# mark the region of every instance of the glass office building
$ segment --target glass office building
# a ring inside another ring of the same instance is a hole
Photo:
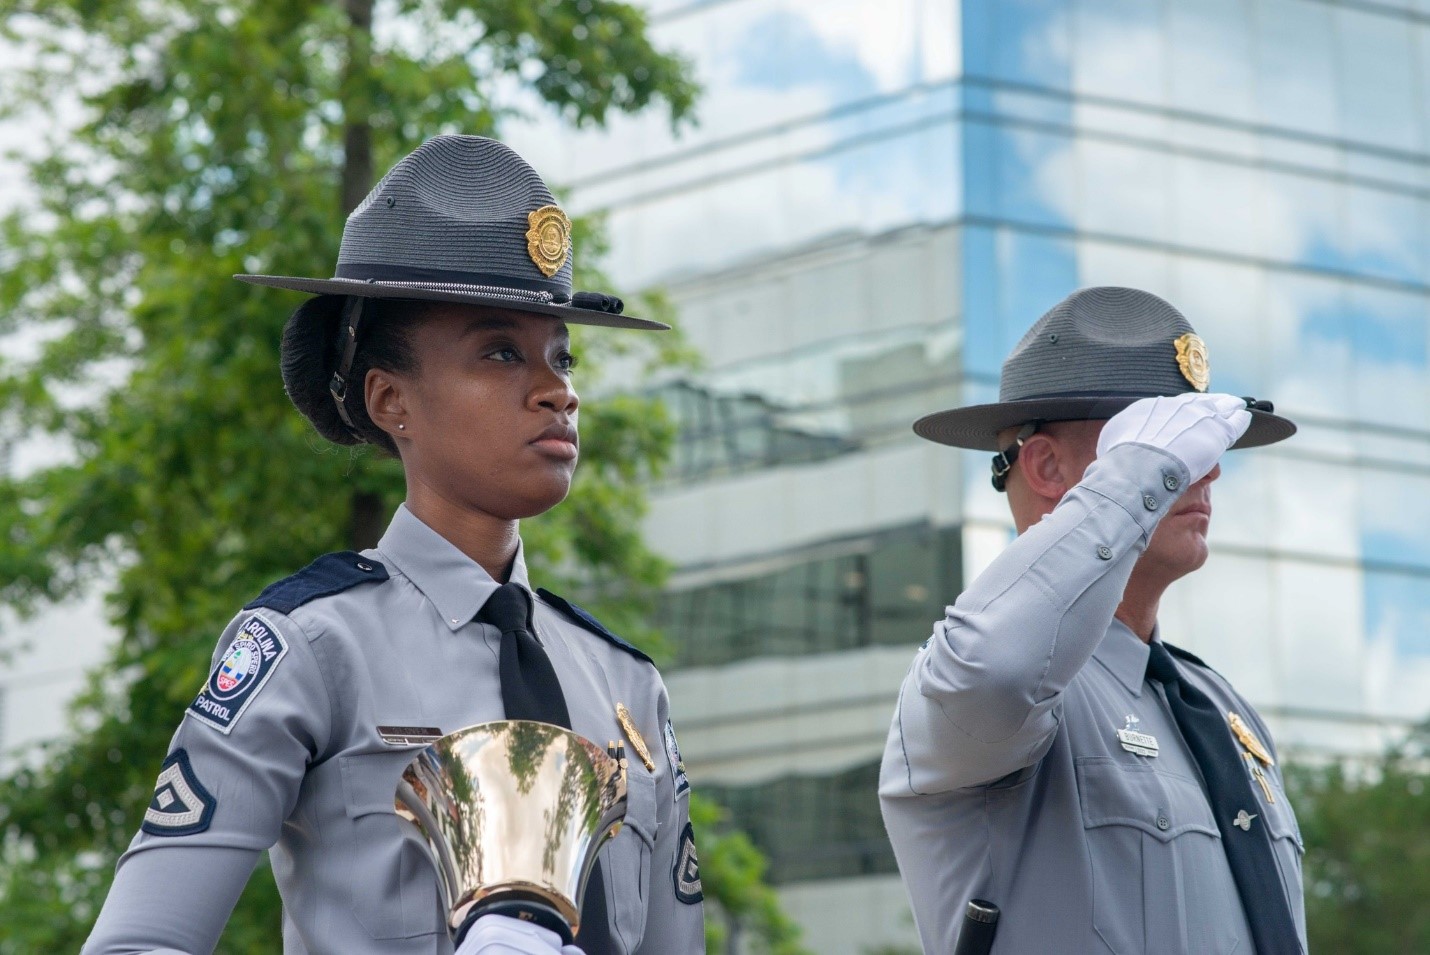
[[[1430,1],[1298,0],[660,0],[649,5],[656,40],[689,56],[706,88],[699,127],[675,138],[658,118],[624,121],[602,134],[523,133],[513,139],[568,190],[573,210],[605,213],[613,248],[606,266],[623,287],[664,286],[704,366],[652,377],[682,427],[674,467],[655,494],[648,536],[678,567],[662,612],[678,654],[668,678],[684,751],[697,787],[718,794],[770,855],[773,875],[816,952],[853,952],[914,937],[872,792],[895,692],[914,650],[955,595],[1010,538],[1005,501],[988,486],[988,456],[922,443],[908,427],[922,413],[995,397],[1001,359],[1035,318],[1077,286],[1137,285],[1182,308],[1210,346],[1213,389],[1269,399],[1302,427],[1292,442],[1229,456],[1214,492],[1213,559],[1163,603],[1163,633],[1224,671],[1271,721],[1283,748],[1307,756],[1374,751],[1430,708]]]

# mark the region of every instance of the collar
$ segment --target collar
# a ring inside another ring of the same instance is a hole
[[[1140,697],[1144,683],[1149,655],[1149,647],[1121,621],[1114,618],[1093,656],[1122,683],[1134,697]],[[1158,631],[1154,629],[1153,640],[1158,639]]]
[[[391,564],[413,583],[435,607],[450,630],[455,631],[473,619],[499,585],[483,568],[418,518],[403,504],[398,509],[377,547],[384,562]],[[509,581],[519,584],[532,596],[524,560],[524,546],[519,542]]]

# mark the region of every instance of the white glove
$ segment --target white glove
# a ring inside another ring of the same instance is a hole
[[[1097,447],[1098,458],[1121,444],[1134,443],[1160,448],[1180,460],[1189,472],[1191,484],[1197,482],[1214,468],[1223,454],[1249,427],[1252,418],[1243,399],[1224,394],[1187,393],[1171,397],[1146,398],[1138,400],[1109,420],[1101,432]]]
[[[493,914],[481,916],[471,927],[455,955],[551,955],[556,952],[562,955],[584,955],[575,945],[562,946],[560,938],[556,933],[526,921],[502,915]]]

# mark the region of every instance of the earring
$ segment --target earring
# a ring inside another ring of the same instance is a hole
[[[405,423],[399,423],[398,428],[400,430],[405,430]]]

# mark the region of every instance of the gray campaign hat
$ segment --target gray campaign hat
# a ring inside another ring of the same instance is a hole
[[[346,220],[334,277],[324,278],[240,274],[234,277],[243,282],[323,295],[424,300],[483,305],[556,316],[569,323],[657,330],[669,328],[662,323],[623,315],[621,299],[600,293],[572,291],[571,224],[536,171],[509,146],[488,138],[449,134],[431,139],[396,164]]]
[[[999,452],[998,434],[1005,429],[1034,422],[1108,419],[1139,398],[1207,391],[1211,380],[1206,347],[1185,317],[1173,305],[1150,293],[1132,288],[1098,287],[1075,291],[1041,317],[1023,337],[1002,366],[999,401],[938,412],[917,420],[913,431],[929,440],[952,446]],[[1247,399],[1253,423],[1233,448],[1262,446],[1288,438],[1297,430],[1291,421],[1274,413],[1270,402]]]

